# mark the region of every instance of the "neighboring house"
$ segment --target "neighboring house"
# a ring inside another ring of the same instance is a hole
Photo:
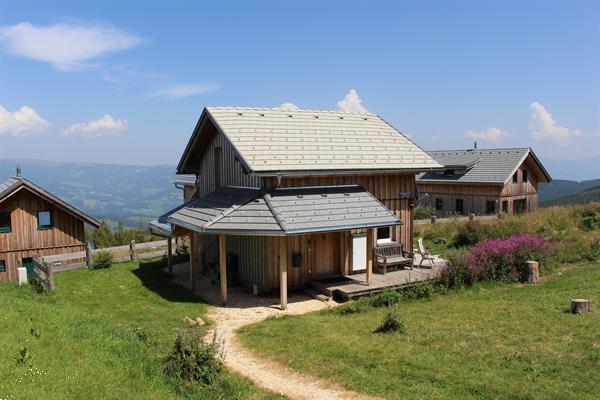
[[[100,226],[100,222],[77,209],[21,176],[18,170],[17,175],[0,184],[0,282],[17,281],[17,268],[22,266],[27,268],[28,278],[33,276],[32,257],[85,251],[84,233],[84,222],[96,228]]]
[[[426,172],[417,177],[417,184],[419,195],[419,205],[435,208],[438,218],[457,214],[491,215],[500,212],[512,214],[536,211],[538,203],[538,183],[550,183],[551,178],[531,148],[505,148],[503,149],[480,149],[431,151],[427,153],[445,167],[443,170]]]
[[[400,243],[408,250],[412,250],[412,218],[416,192],[415,177],[419,172],[440,168],[439,164],[409,139],[376,115],[322,111],[245,108],[210,108],[204,109],[178,166],[178,174],[192,174],[198,177],[179,182],[185,189],[188,202],[161,217],[159,221],[174,224],[176,234],[191,236],[191,276],[194,285],[200,268],[218,260],[223,267],[227,257],[228,274],[240,284],[259,292],[280,289],[284,308],[288,287],[304,287],[309,281],[367,270],[368,276],[372,267],[372,248],[378,243]],[[221,267],[222,298],[226,303],[227,292],[225,268]]]

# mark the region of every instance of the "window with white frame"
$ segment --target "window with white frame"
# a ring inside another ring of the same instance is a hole
[[[377,228],[377,244],[393,243],[393,227],[385,227],[383,228]]]

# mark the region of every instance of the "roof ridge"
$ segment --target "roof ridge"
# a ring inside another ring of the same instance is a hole
[[[295,109],[289,109],[274,107],[251,107],[229,106],[206,106],[206,109],[221,110],[242,110],[265,111],[270,111],[293,112],[304,112],[308,113],[312,112],[325,113],[337,114],[356,115],[364,115],[375,116],[379,117],[379,115],[375,113],[369,112],[356,112],[333,110],[311,109],[303,109],[299,108]]]
[[[267,192],[263,197],[265,201],[265,202],[271,211],[277,223],[281,228],[284,232],[288,230],[288,226],[286,221],[284,220],[281,212],[275,204],[271,196],[270,192]]]

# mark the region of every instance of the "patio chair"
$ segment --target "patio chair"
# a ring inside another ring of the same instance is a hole
[[[424,261],[426,261],[430,263],[432,269],[435,265],[434,261],[435,257],[432,256],[429,250],[425,249],[424,243],[423,242],[423,238],[419,238],[418,241],[419,250],[421,257],[421,259],[419,263],[419,268],[421,268]]]

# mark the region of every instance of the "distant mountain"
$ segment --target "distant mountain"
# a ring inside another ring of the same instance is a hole
[[[0,182],[15,174],[16,165],[20,163],[23,176],[84,211],[97,218],[123,222],[127,225],[135,226],[141,222],[146,222],[181,204],[182,194],[172,183],[175,177],[175,167],[167,165],[151,166],[152,167],[86,163],[68,163],[31,160],[0,159]]]
[[[553,200],[578,193],[594,187],[600,186],[600,179],[589,180],[580,182],[576,181],[555,179],[550,184],[539,184],[539,201],[541,206],[549,204]]]
[[[546,201],[541,204],[544,206],[564,205],[575,204],[586,204],[593,201],[600,202],[600,186],[597,186],[569,195],[561,197]]]

